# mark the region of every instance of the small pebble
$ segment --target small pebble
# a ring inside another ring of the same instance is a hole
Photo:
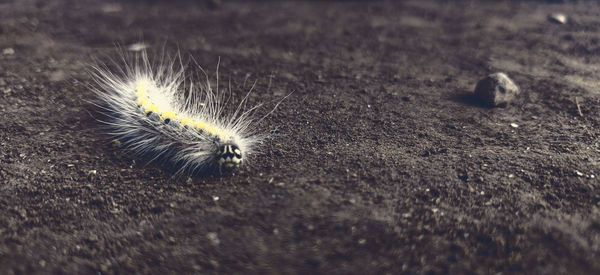
[[[548,16],[548,20],[553,23],[562,24],[566,24],[567,22],[567,16],[561,13],[553,13],[549,15]]]
[[[89,170],[87,174],[87,179],[89,180],[93,180],[97,178],[98,174],[97,175],[97,170]]]
[[[575,173],[576,175],[581,177],[585,175],[581,172],[577,170],[575,170]]]
[[[129,51],[133,51],[136,52],[141,51],[149,47],[150,46],[144,43],[135,43],[130,45],[129,44],[128,49]]]
[[[55,82],[61,81],[66,79],[67,77],[66,73],[65,72],[61,70],[58,70],[51,73],[50,72],[49,79],[50,81]]]
[[[208,239],[209,239],[213,246],[218,246],[220,243],[220,241],[218,237],[217,233],[213,232],[210,232],[206,235]]]
[[[519,126],[519,125],[515,123],[511,123],[510,126],[514,128],[518,128]]]
[[[111,145],[113,148],[117,148],[121,147],[122,143],[122,142],[116,139],[114,140],[112,140]]]
[[[4,49],[3,50],[3,54],[6,55],[13,55],[15,52],[13,48],[6,48]]]
[[[488,105],[493,107],[504,106],[513,101],[520,92],[518,86],[504,73],[498,72],[489,75],[477,83],[474,93],[481,101]]]

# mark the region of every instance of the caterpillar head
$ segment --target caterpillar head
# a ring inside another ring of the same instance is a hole
[[[216,163],[220,171],[229,171],[239,167],[243,163],[242,153],[238,146],[232,143],[225,143],[220,145],[219,144],[216,154]]]

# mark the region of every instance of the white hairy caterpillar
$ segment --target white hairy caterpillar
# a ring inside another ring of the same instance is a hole
[[[176,168],[176,175],[192,175],[212,171],[220,173],[231,171],[241,166],[250,155],[254,154],[257,146],[267,135],[257,133],[253,126],[269,115],[272,111],[259,120],[253,119],[253,113],[260,105],[249,108],[245,107],[248,97],[254,86],[250,90],[237,106],[229,109],[231,94],[226,97],[218,88],[218,64],[216,90],[212,89],[206,73],[200,68],[206,77],[206,81],[198,85],[186,73],[180,57],[174,58],[162,56],[158,63],[151,62],[146,51],[141,51],[131,58],[122,53],[123,66],[112,70],[106,65],[92,66],[91,74],[97,84],[92,88],[100,100],[98,104],[106,118],[103,122],[108,126],[110,135],[121,142],[126,149],[139,156],[150,158],[150,161],[164,161]]]

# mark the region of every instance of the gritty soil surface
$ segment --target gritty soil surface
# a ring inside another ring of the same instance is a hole
[[[311,273],[339,274],[454,273],[600,273],[600,36],[600,6],[594,3],[562,4],[531,2],[339,1],[282,2],[242,1],[203,2],[137,1],[113,2],[61,0],[17,0],[0,2],[0,266],[3,273]],[[218,59],[221,84],[242,95],[257,81],[248,103],[266,102],[263,114],[289,93],[293,93],[257,128],[272,135],[247,166],[230,176],[175,177],[169,168],[129,154],[108,138],[97,119],[88,65],[119,57],[116,43],[126,52],[129,44],[145,41],[150,53],[175,52],[192,55],[214,80]],[[478,80],[496,71],[506,72],[523,90],[516,102],[504,108],[486,108],[470,95]],[[556,11],[568,15],[567,24],[553,23],[546,17]]]

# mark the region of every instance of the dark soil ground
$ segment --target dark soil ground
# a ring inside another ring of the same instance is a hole
[[[219,4],[159,1],[130,1],[126,2],[18,0],[0,2],[0,266],[3,273],[324,273],[328,274],[463,273],[600,273],[600,48],[600,6],[594,3],[562,4],[523,2],[348,1],[276,2],[223,1]],[[231,80],[234,92],[243,93],[257,80],[250,102],[267,102],[268,106],[293,92],[259,128],[274,135],[251,164],[235,174],[222,177],[175,178],[167,168],[132,156],[112,144],[95,119],[91,78],[84,70],[97,59],[118,58],[115,43],[126,46],[143,40],[154,51],[190,53],[212,76],[220,57],[220,78]],[[505,108],[485,108],[469,96],[478,80],[496,70],[506,72],[524,91],[515,103]],[[551,23],[546,15],[561,11],[570,18],[567,24]]]

